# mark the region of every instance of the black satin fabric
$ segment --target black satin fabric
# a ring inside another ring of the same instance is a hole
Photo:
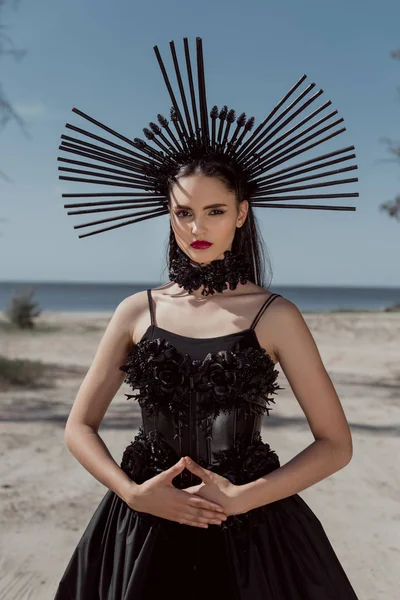
[[[55,600],[153,600],[164,597],[182,600],[356,600],[356,596],[317,517],[297,494],[266,506],[263,520],[242,535],[231,529],[222,530],[215,524],[204,530],[179,524],[147,521],[146,516],[138,517],[114,492],[108,491],[95,512],[74,553],[59,586]]]
[[[243,515],[230,516],[221,526],[213,525],[203,529],[183,525],[133,510],[110,489],[102,499],[76,547],[59,584],[55,600],[154,600],[162,597],[188,600],[357,600],[355,593],[317,517],[298,494],[255,509]],[[213,416],[210,422],[200,410],[202,403],[201,386],[195,389],[196,373],[190,369],[190,391],[181,397],[190,399],[189,412],[177,410],[172,395],[163,395],[165,407],[158,398],[153,403],[143,387],[142,426],[123,454],[120,467],[138,484],[175,464],[181,455],[189,454],[201,464],[219,473],[238,485],[254,480],[280,467],[278,455],[261,438],[262,415],[257,409],[245,410],[239,401],[234,411],[221,410],[217,415],[212,403],[207,405]],[[235,356],[223,355],[228,370],[230,364],[239,365],[246,357],[246,347],[261,350],[253,329],[214,339],[198,340],[176,335],[151,326],[139,343],[144,352],[130,362],[133,371],[153,359],[157,365],[164,364],[160,377],[165,382],[176,381],[183,363],[176,359],[176,353],[187,354],[199,362],[209,353],[234,352]],[[145,343],[160,336],[172,345],[162,350],[169,355],[168,370],[158,354],[149,355],[152,346]],[[173,480],[176,487],[183,488],[198,482],[187,471]],[[265,389],[269,382],[257,379],[260,390]],[[211,379],[217,372],[218,391],[222,390],[218,367]],[[274,371],[266,369],[271,383],[274,378]],[[243,395],[250,404],[253,396],[247,393]],[[174,364],[178,365],[176,374],[171,369]],[[239,374],[234,385],[240,385]]]

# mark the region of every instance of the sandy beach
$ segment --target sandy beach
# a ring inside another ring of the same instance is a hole
[[[54,377],[54,387],[27,389],[13,388],[0,392],[0,429],[1,475],[0,600],[52,600],[59,581],[72,553],[96,507],[107,490],[81,466],[67,449],[63,440],[64,426],[79,386],[93,358],[98,344],[111,315],[107,313],[56,313],[44,312],[38,321],[40,329],[32,332],[12,331],[3,326],[0,330],[0,354],[10,358],[24,358],[46,362]],[[323,361],[340,397],[353,433],[354,455],[348,467],[300,494],[321,521],[344,568],[360,600],[395,600],[399,597],[400,577],[400,465],[400,312],[339,313],[304,315],[318,345]],[[282,372],[278,383],[285,388],[276,398],[276,407],[264,422],[263,437],[279,455],[283,465],[313,440],[305,418]],[[118,464],[124,449],[133,438],[140,422],[138,407],[124,398],[128,388],[123,385],[111,404],[99,432]]]

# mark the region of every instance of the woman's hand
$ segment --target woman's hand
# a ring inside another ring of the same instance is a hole
[[[196,494],[188,494],[184,491],[174,487],[172,480],[185,469],[186,463],[183,457],[179,462],[167,470],[140,484],[136,484],[129,499],[124,501],[135,511],[147,513],[184,524],[203,528],[207,528],[209,524],[219,524],[228,518],[221,505],[211,500]]]
[[[241,514],[248,511],[244,504],[244,497],[241,491],[241,486],[234,485],[226,478],[220,475],[202,467],[189,457],[185,457],[186,468],[192,473],[201,479],[202,483],[182,490],[189,494],[194,494],[210,501],[214,502],[223,507],[224,513],[227,515]]]

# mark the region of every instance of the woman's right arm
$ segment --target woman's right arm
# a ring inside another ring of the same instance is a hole
[[[67,447],[79,462],[98,480],[124,500],[128,497],[135,485],[132,481],[115,462],[98,432],[100,425],[111,402],[124,381],[125,373],[119,370],[119,366],[125,363],[127,353],[132,345],[133,334],[132,327],[143,308],[143,293],[138,293],[122,301],[116,309],[108,325],[99,345],[92,363],[80,387],[66,423],[64,437]]]

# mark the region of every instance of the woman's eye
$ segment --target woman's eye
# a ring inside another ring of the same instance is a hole
[[[190,214],[188,211],[182,210],[175,213],[179,218],[183,217],[188,214]],[[210,214],[214,213],[215,214],[213,216],[218,216],[219,214],[223,214],[226,212],[217,209],[213,209]],[[219,213],[217,215],[215,213]]]

